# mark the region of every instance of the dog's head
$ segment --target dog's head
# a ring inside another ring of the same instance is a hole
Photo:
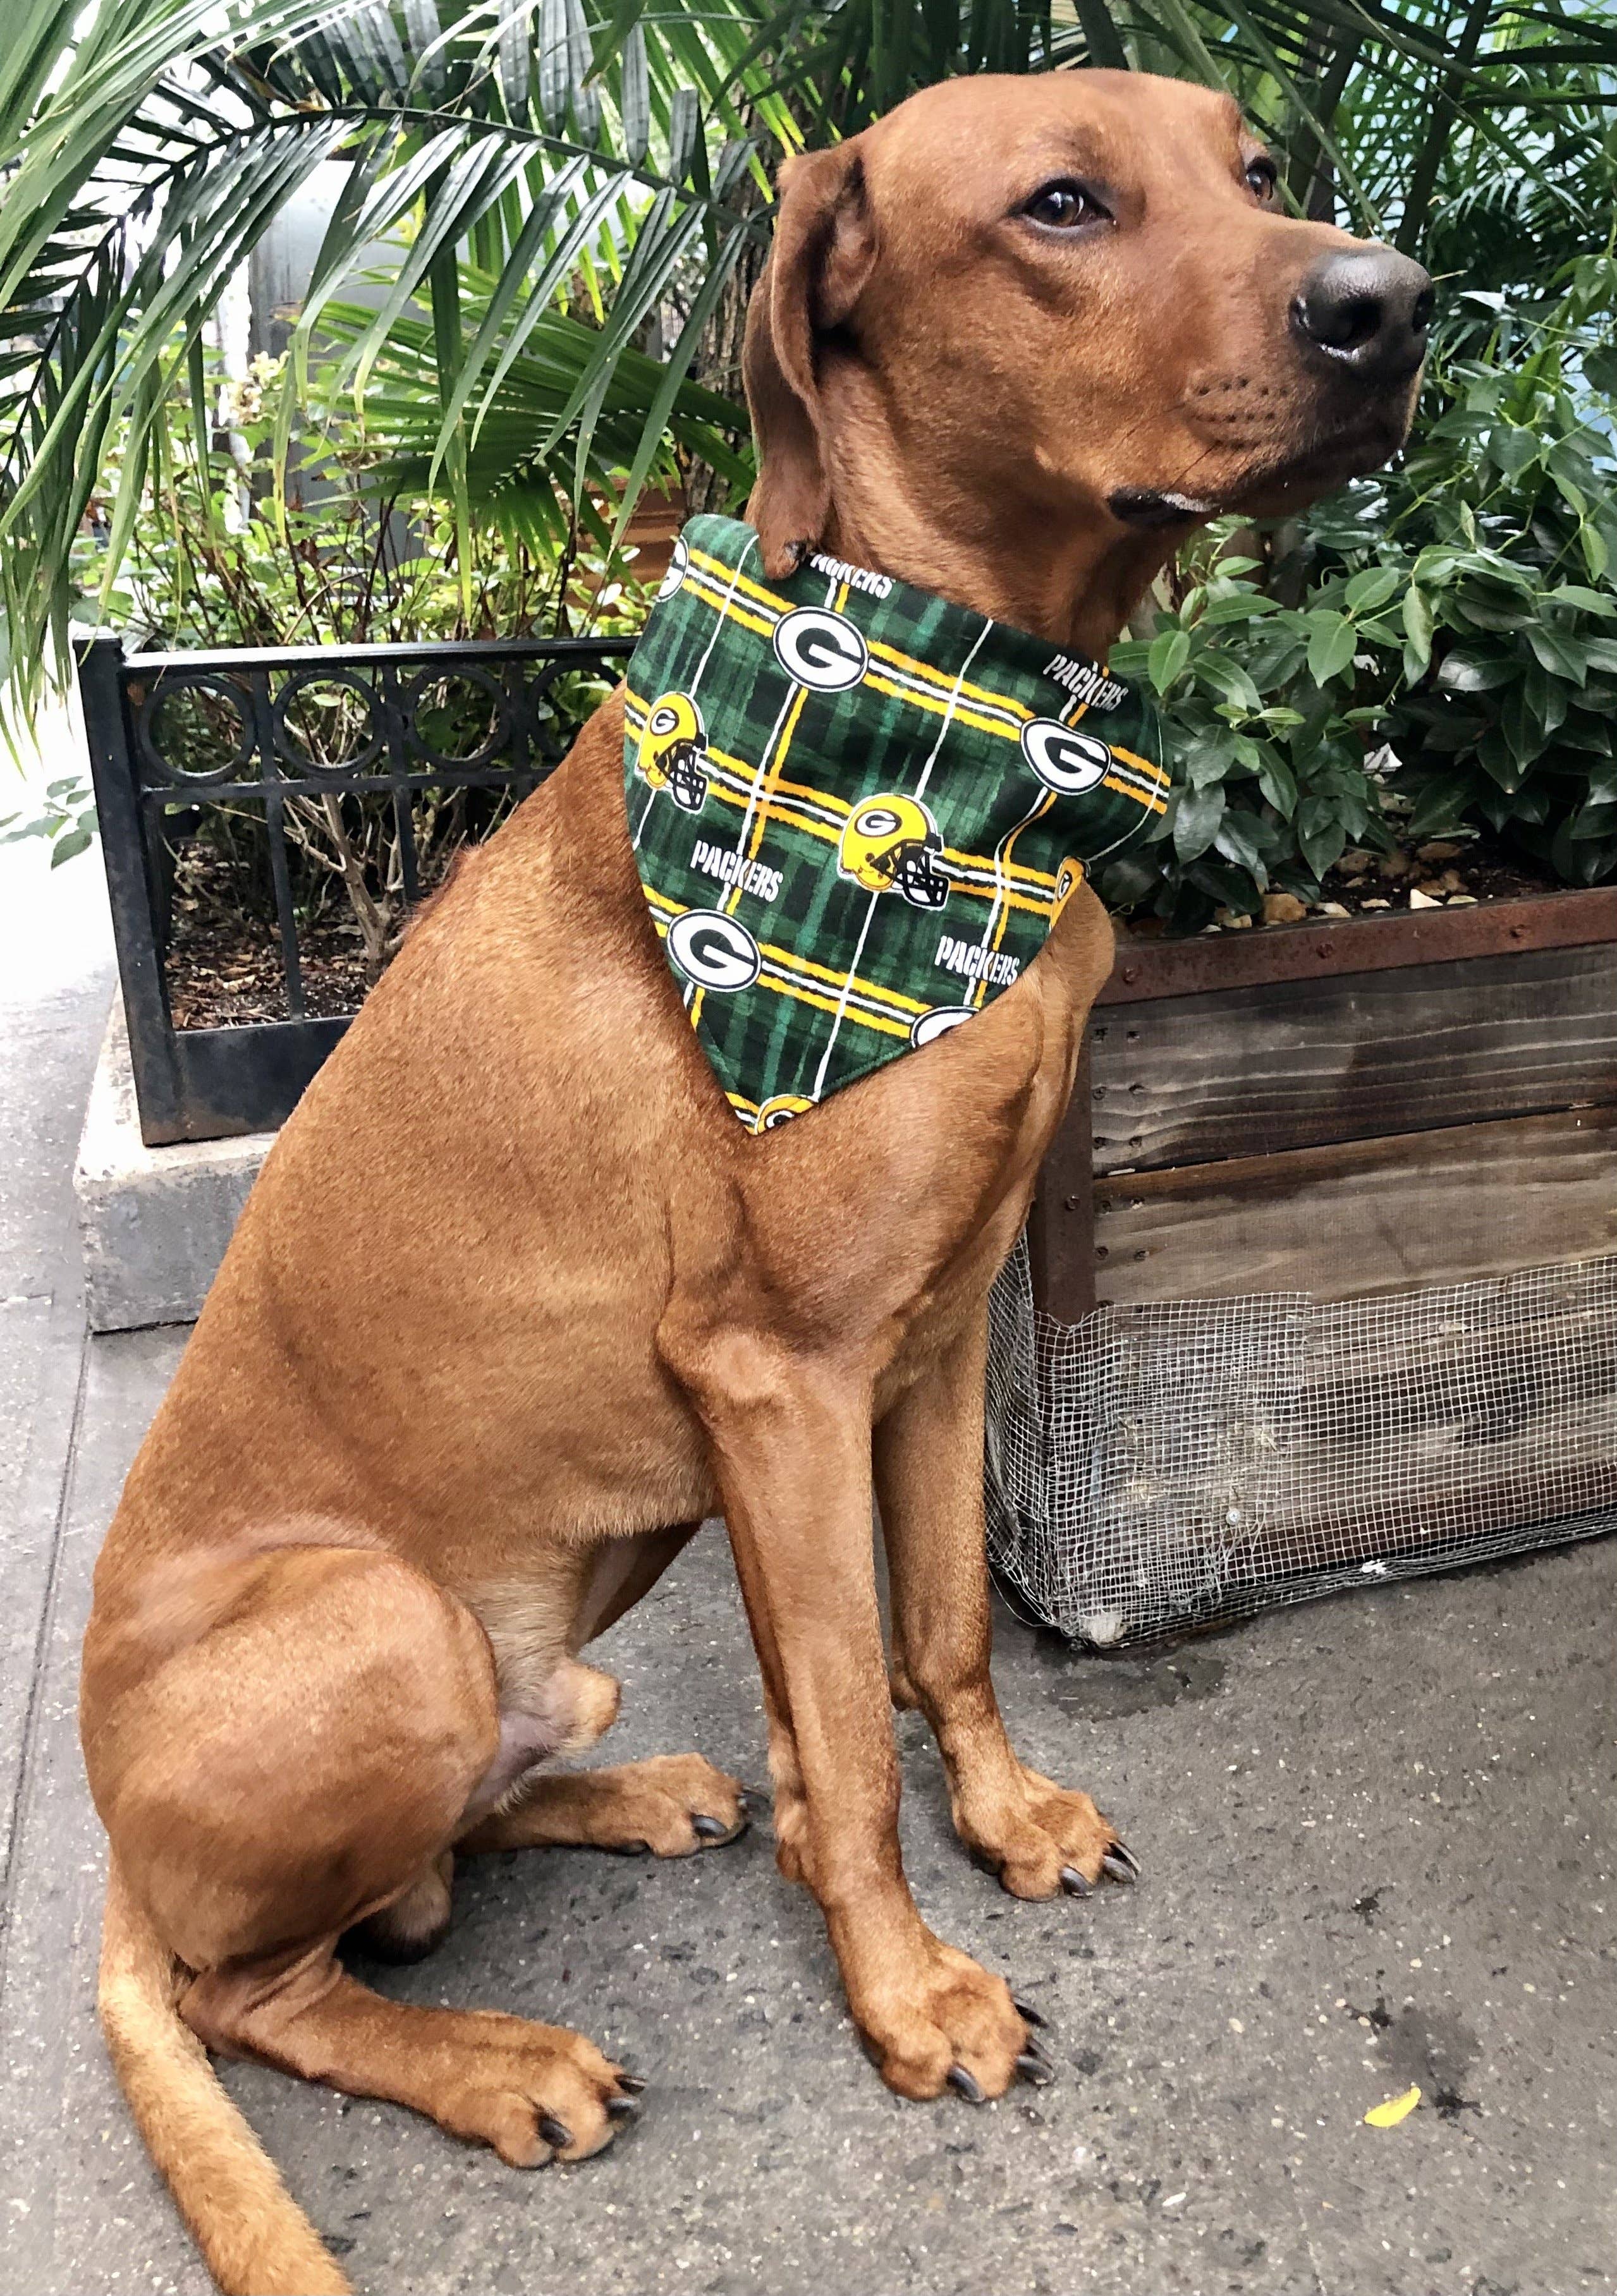
[[[1432,292],[1425,272],[1391,249],[1280,211],[1273,166],[1228,98],[1174,79],[1088,70],[1023,78],[966,78],[923,91],[857,137],[784,168],[774,250],[749,314],[745,375],[761,458],[750,512],[774,575],[851,526],[880,550],[929,522],[1003,540],[1070,526],[1104,545],[1157,535],[1163,557],[1194,521],[1227,510],[1283,513],[1384,461],[1403,441],[1417,387]]]

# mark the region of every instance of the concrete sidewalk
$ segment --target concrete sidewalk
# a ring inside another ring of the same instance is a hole
[[[1090,1787],[1144,1861],[1144,1884],[1049,1906],[1018,1906],[970,1865],[951,1837],[936,1753],[914,1718],[904,1719],[906,1860],[932,1925],[1005,1972],[1049,2019],[1059,2083],[988,2107],[906,2105],[882,2090],[849,2030],[817,1915],[777,1877],[764,1837],[677,1864],[529,1852],[464,1867],[455,1931],[433,1960],[378,1980],[405,1998],[513,2009],[584,2029],[649,2079],[644,2120],[595,2162],[526,2177],[394,2108],[347,2100],[244,2066],[222,2074],[366,2296],[562,2290],[836,2296],[1322,2291],[1322,2296],[1592,2296],[1617,2289],[1617,1886],[1613,1860],[1617,1786],[1617,1541],[1295,1611],[1146,1660],[1082,1660],[1004,1620],[997,1676],[1020,1750],[1039,1767]],[[13,2296],[208,2288],[111,2081],[91,2014],[103,1854],[74,1742],[74,1673],[94,1556],[129,1459],[174,1368],[184,1334],[144,1332],[83,1343],[67,1175],[111,979],[89,873],[68,932],[6,931],[0,1118],[4,1313],[2,1780],[14,1820],[0,2007],[0,2289]],[[694,1746],[746,1777],[764,1774],[756,1673],[722,1540],[711,1529],[601,1649],[627,1687],[608,1759]],[[1395,2130],[1366,2128],[1364,2109],[1416,2080],[1426,2102]]]

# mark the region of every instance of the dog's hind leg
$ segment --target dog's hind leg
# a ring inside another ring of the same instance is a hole
[[[1008,1891],[1029,1898],[1083,1893],[1104,1871],[1128,1879],[1133,1861],[1088,1795],[1063,1788],[1021,1763],[1009,1743],[990,1678],[991,1619],[983,1511],[982,1471],[987,1325],[985,1308],[939,1363],[901,1395],[874,1431],[874,1457],[880,1512],[891,1571],[894,1702],[923,1710],[937,1738],[946,1769],[955,1826],[962,1840],[997,1871]]]
[[[88,1646],[86,1744],[94,1792],[128,1887],[191,1979],[178,2013],[208,2046],[275,2065],[342,2090],[406,2103],[520,2166],[597,2151],[629,2105],[605,2056],[581,2037],[513,2017],[405,2006],[376,1997],[342,1972],[333,1954],[339,1934],[403,1898],[448,1845],[498,1760],[501,1732],[492,1654],[474,1617],[456,1598],[406,1562],[375,1550],[284,1547],[214,1571],[208,1625],[176,1647],[157,1645],[144,1671],[133,1663],[142,1621],[128,1603]]]
[[[585,1773],[534,1773],[520,1782],[499,1808],[475,1822],[457,1842],[457,1849],[471,1852],[554,1846],[588,1846],[613,1851],[680,1857],[733,1840],[748,1824],[743,1788],[698,1754],[672,1755]],[[603,1632],[646,1594],[701,1526],[693,1521],[602,1545],[582,1578],[568,1641],[572,1651]],[[579,1678],[592,1673],[562,1658],[556,1671]],[[497,1618],[493,1635],[498,1648],[505,1631]]]

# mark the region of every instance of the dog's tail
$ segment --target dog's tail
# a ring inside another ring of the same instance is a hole
[[[99,2010],[115,2070],[147,2150],[165,2178],[224,2296],[352,2296],[351,2285],[285,2188],[269,2157],[217,2079],[204,2048],[177,2014],[180,1966],[132,1898],[114,1863],[110,1871],[100,1973]]]

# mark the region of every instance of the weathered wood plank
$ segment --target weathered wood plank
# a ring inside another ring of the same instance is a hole
[[[1500,1120],[1096,1180],[1097,1304],[1235,1297],[1248,1292],[1302,1292],[1327,1300],[1358,1298],[1599,1256],[1617,1250],[1617,1108],[1608,1107]]]
[[[1097,1172],[1199,1163],[1617,1100],[1617,946],[1604,944],[1266,986],[1096,1010],[1091,1025],[1093,1070],[1089,1111]]]
[[[1087,1043],[1080,1053],[1070,1107],[1043,1163],[1027,1229],[1032,1292],[1038,1307],[1071,1323],[1089,1313],[1095,1306],[1096,1272],[1092,1155],[1081,1113],[1090,1101],[1090,1050]],[[1081,1111],[1079,1123],[1071,1121],[1071,1110]]]
[[[1513,951],[1617,942],[1617,884],[1420,911],[1404,911],[1208,935],[1138,938],[1120,928],[1115,966],[1097,1001],[1104,1005],[1212,992],[1288,980],[1316,979],[1441,961],[1457,962]]]

